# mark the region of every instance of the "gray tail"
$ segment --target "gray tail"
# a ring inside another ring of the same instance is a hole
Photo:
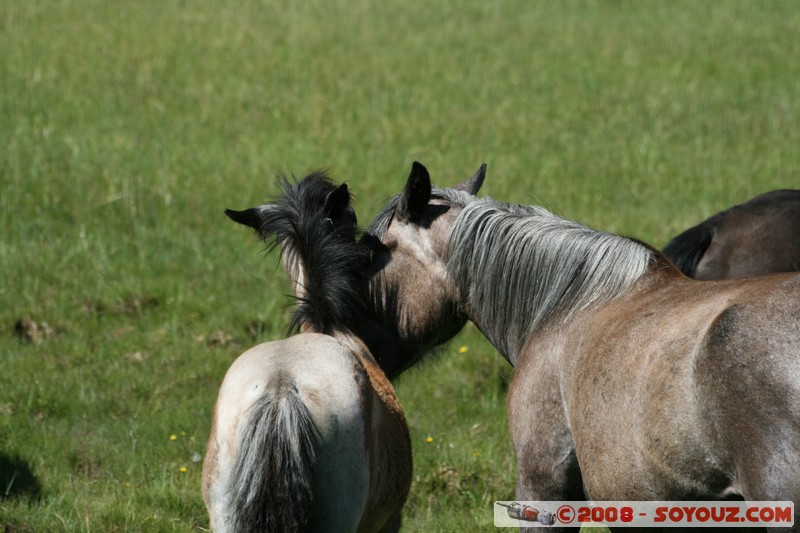
[[[299,532],[308,530],[314,501],[313,482],[317,457],[316,452],[319,440],[318,432],[307,408],[295,388],[279,400],[266,394],[259,398],[250,409],[246,424],[240,433],[238,454],[231,478],[230,488],[233,532]]]

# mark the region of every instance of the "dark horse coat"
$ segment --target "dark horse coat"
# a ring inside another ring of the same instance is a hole
[[[720,212],[672,239],[665,247],[663,251],[686,275],[700,280],[744,278],[780,272],[791,272],[800,270],[800,190],[776,190],[756,197],[745,203]]]

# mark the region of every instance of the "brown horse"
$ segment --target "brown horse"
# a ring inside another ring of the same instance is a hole
[[[352,330],[364,326],[366,308],[365,248],[355,242],[355,219],[346,185],[336,187],[322,174],[313,174],[293,185],[283,182],[284,196],[276,203],[241,211],[225,211],[233,220],[255,228],[263,239],[278,243],[298,301],[292,327],[301,332],[283,340],[264,343],[244,352],[229,368],[219,392],[203,470],[203,493],[213,528],[216,532],[285,531],[398,531],[401,513],[411,483],[412,463],[410,439],[403,411],[387,378],[364,343]]]
[[[745,203],[720,212],[672,239],[662,251],[687,275],[700,280],[721,279],[734,279],[764,275],[779,272],[792,272],[800,270],[800,190],[776,190],[756,197]]]
[[[426,168],[415,162],[404,191],[379,214],[367,230],[382,243],[374,252],[384,271],[370,286],[374,294],[392,293],[396,308],[382,311],[400,317],[413,310],[416,331],[421,334],[433,323],[456,331],[468,317],[516,369],[507,402],[509,427],[518,463],[517,500],[680,500],[740,496],[747,500],[791,500],[800,512],[800,275],[788,274],[739,281],[699,282],[686,277],[658,251],[635,240],[596,231],[554,215],[538,207],[512,205],[474,197],[483,175],[454,189],[432,188]]]

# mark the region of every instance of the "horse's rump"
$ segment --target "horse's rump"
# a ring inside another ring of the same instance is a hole
[[[268,393],[258,398],[248,411],[238,439],[238,452],[230,480],[233,531],[241,532],[270,531],[299,532],[308,530],[314,502],[314,480],[317,468],[317,451],[320,439],[318,432],[307,406],[303,402],[296,388],[292,387],[283,397],[276,397]]]
[[[696,363],[697,388],[716,449],[726,451],[718,459],[730,465],[732,476],[739,491],[754,499],[800,501],[800,297],[800,276],[790,276],[770,290],[765,290],[761,298],[741,299],[718,315],[708,332],[704,348]]]

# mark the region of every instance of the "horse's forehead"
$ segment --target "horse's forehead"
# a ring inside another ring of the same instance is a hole
[[[432,222],[430,228],[430,238],[436,243],[437,247],[444,251],[456,220],[462,208],[449,203],[443,202],[440,206],[446,206],[447,210],[439,213],[437,217]],[[440,204],[434,204],[435,207]]]
[[[427,243],[435,248],[439,254],[443,251],[460,208],[445,200],[434,198],[429,203],[425,218],[421,224],[403,222],[394,217],[387,232],[387,241],[394,241],[398,243],[410,243],[415,241],[419,243]]]

